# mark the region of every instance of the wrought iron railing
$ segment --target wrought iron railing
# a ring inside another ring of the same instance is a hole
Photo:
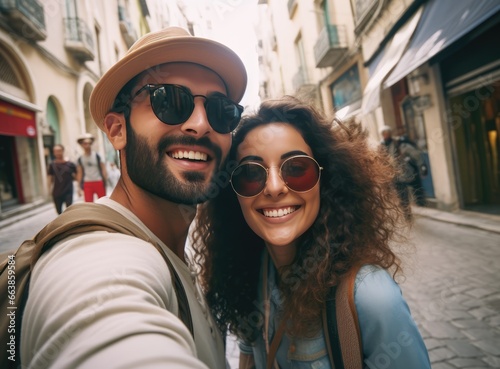
[[[94,41],[91,33],[89,28],[85,22],[80,18],[64,18],[65,26],[65,36],[67,41],[76,42],[80,42],[85,45],[87,49],[93,52],[94,50]]]
[[[37,28],[42,29],[46,29],[45,21],[43,5],[39,1],[35,0],[0,0],[0,9],[6,11],[17,10],[33,23],[34,23]]]
[[[319,63],[321,59],[325,56],[330,49],[339,49],[347,47],[347,36],[346,29],[344,25],[337,25],[327,24],[321,31],[318,36],[318,39],[314,47],[314,51],[316,62]]]

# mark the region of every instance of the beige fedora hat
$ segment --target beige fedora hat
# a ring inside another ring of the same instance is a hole
[[[109,112],[118,93],[127,82],[140,73],[161,64],[172,62],[187,62],[199,64],[210,69],[219,75],[225,84],[229,98],[236,102],[240,101],[244,94],[247,82],[247,74],[243,63],[236,53],[221,43],[205,38],[192,36],[185,29],[178,27],[169,27],[162,30],[146,34],[133,44],[125,56],[109,69],[99,80],[91,94],[89,105],[91,114],[96,124],[102,131],[104,117]]]

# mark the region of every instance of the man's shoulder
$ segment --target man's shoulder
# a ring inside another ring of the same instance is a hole
[[[67,167],[72,169],[75,168],[76,168],[75,162],[74,164],[73,162],[68,160],[69,161],[66,161],[63,163],[62,164]]]

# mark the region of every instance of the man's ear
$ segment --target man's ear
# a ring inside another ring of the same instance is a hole
[[[106,134],[109,140],[115,149],[116,150],[122,150],[126,145],[126,124],[124,115],[122,113],[110,112],[105,116],[103,127]]]

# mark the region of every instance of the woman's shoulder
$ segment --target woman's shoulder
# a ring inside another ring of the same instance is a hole
[[[357,306],[366,304],[372,306],[374,310],[384,309],[401,303],[403,300],[400,287],[394,280],[387,270],[377,265],[364,265],[359,270],[356,276],[354,289],[355,301]]]

